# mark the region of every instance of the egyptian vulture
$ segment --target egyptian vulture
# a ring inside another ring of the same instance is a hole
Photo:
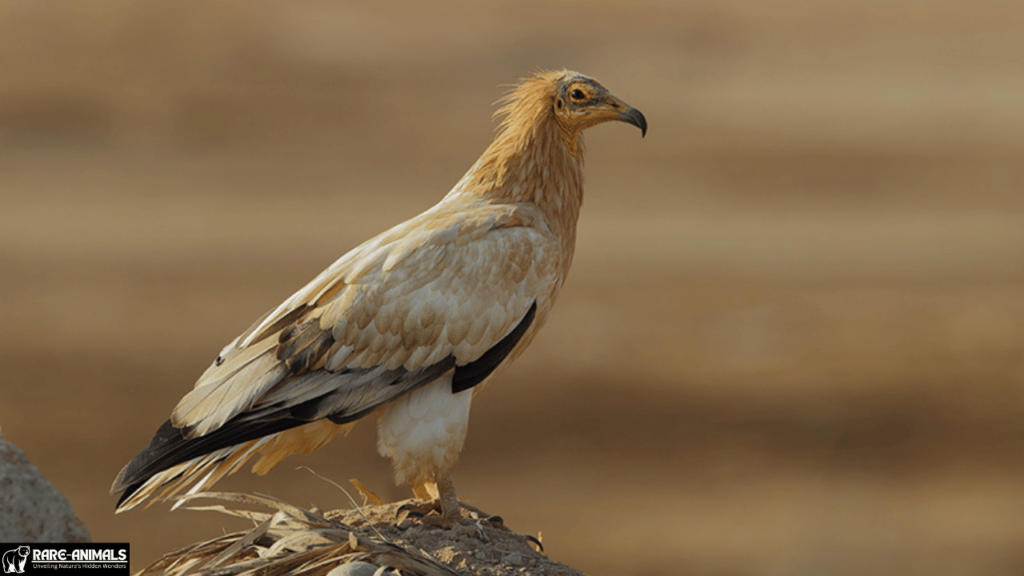
[[[572,71],[541,72],[525,79],[503,99],[497,137],[453,188],[437,205],[354,248],[226,346],[178,404],[144,449],[118,473],[110,493],[121,492],[117,512],[130,509],[149,499],[203,490],[258,455],[252,471],[262,475],[293,453],[310,454],[367,415],[376,414],[379,452],[393,461],[396,483],[410,485],[418,498],[430,500],[446,523],[462,517],[450,474],[465,441],[473,396],[528,346],[546,319],[565,280],[573,257],[577,221],[583,197],[583,130],[607,121],[623,121],[646,131],[646,118],[591,78]]]

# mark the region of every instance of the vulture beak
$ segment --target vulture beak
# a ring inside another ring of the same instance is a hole
[[[647,125],[646,119],[640,111],[630,106],[613,95],[606,93],[602,108],[604,109],[607,119],[611,120],[613,119],[631,124],[641,129],[642,137],[646,135]]]
[[[625,111],[620,113],[619,118],[620,120],[633,125],[641,129],[642,137],[646,136],[647,122],[643,114],[637,109],[627,106]]]

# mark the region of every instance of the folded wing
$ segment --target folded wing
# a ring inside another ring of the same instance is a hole
[[[192,483],[198,491],[237,469],[253,455],[262,455],[253,470],[262,474],[293,452],[309,453],[376,408],[453,370],[453,393],[476,386],[529,341],[538,326],[536,315],[550,308],[550,297],[557,283],[557,242],[523,210],[508,206],[445,210],[443,204],[365,243],[342,258],[227,346],[182,400],[148,446],[123,469],[113,484],[112,493],[124,490],[118,510],[130,509],[163,488],[161,496],[171,496]]]

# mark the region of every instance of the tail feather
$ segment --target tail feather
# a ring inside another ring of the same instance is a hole
[[[159,476],[159,482],[155,488],[171,482],[183,485],[190,483],[198,474],[213,465],[226,462],[230,465],[224,473],[216,475],[215,481],[242,465],[252,453],[250,444],[254,445],[260,440],[265,441],[279,433],[309,423],[295,418],[285,418],[266,422],[248,422],[233,425],[229,424],[208,435],[187,440],[179,429],[174,427],[169,419],[159,428],[148,446],[137,455],[120,471],[111,488],[111,495],[124,490],[117,504],[117,510],[127,509],[124,504],[145,485],[152,486]]]
[[[119,499],[116,511],[121,512],[132,509],[148,499],[150,504],[158,500],[174,496],[192,484],[189,494],[204,490],[224,476],[234,472],[264,443],[266,439],[259,439],[240,445],[222,449],[187,461],[168,468],[128,487]]]
[[[150,443],[121,470],[111,488],[111,494],[128,489],[153,475],[182,463],[226,448],[231,447],[301,425],[307,422],[291,418],[259,423],[249,422],[244,426],[227,425],[208,435],[187,440],[179,429],[174,427],[169,419],[159,428]]]

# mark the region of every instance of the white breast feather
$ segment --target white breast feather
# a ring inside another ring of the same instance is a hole
[[[381,455],[390,457],[394,464],[396,484],[412,484],[422,479],[431,477],[437,470],[450,470],[457,459],[466,438],[473,391],[467,390],[453,395],[451,391],[452,372],[397,399],[380,409],[378,420],[378,449]]]

